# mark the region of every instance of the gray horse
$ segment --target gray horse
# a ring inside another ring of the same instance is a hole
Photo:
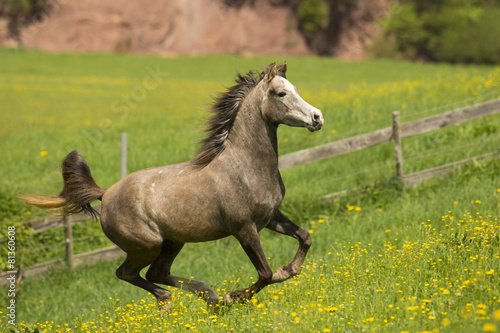
[[[151,168],[134,172],[107,189],[100,188],[94,180],[87,164],[78,151],[71,152],[62,163],[64,187],[60,195],[20,195],[26,202],[57,214],[68,215],[83,211],[95,217],[97,213],[90,205],[91,201],[102,200],[101,223],[104,233],[128,255],[116,272],[117,277],[152,293],[156,298],[161,311],[168,312],[172,307],[171,292],[156,285],[161,284],[186,289],[205,299],[209,305],[228,304],[249,299],[267,285],[283,281],[299,274],[311,241],[309,234],[284,216],[279,209],[286,191],[278,169],[277,128],[279,124],[306,128],[312,132],[320,129],[324,123],[321,111],[305,102],[298,94],[296,89],[286,78],[286,63],[279,66],[273,64],[261,73],[252,72],[237,76],[235,85],[216,99],[212,116],[208,122],[208,135],[194,159],[183,163]],[[258,280],[248,288],[226,293],[221,303],[216,292],[203,282],[172,275],[170,271],[172,263],[186,242],[204,242],[219,239],[232,235],[238,240],[258,272]],[[291,262],[272,272],[260,243],[259,232],[263,227],[293,237],[299,241],[299,249]],[[144,280],[139,272],[150,264]]]

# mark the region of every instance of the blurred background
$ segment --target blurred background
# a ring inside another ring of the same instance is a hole
[[[371,56],[403,58],[418,60],[469,63],[497,63],[500,59],[500,0],[427,0],[405,1],[371,0],[155,0],[146,2],[119,0],[100,1],[90,0],[75,1],[65,0],[1,0],[0,5],[0,46],[35,48],[48,51],[105,52],[140,53],[172,56],[227,53],[239,55],[316,55],[337,57],[342,59],[357,60]]]

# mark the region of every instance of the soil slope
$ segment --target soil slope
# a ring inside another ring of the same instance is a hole
[[[22,45],[29,48],[37,48],[49,51],[102,52],[134,52],[165,55],[228,53],[239,54],[308,54],[309,50],[303,37],[297,28],[297,23],[289,8],[282,6],[272,6],[265,2],[257,2],[253,6],[245,5],[238,8],[225,6],[221,2],[209,0],[164,0],[146,1],[109,0],[103,1],[89,0],[62,1],[51,9],[51,13],[44,18],[43,22],[24,28],[21,34]]]

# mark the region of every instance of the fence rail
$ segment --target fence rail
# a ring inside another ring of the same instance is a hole
[[[281,171],[287,169],[297,166],[353,152],[391,141],[393,137],[394,130],[393,127],[388,127],[364,134],[311,148],[280,156],[279,161],[279,167]],[[490,101],[463,108],[433,116],[401,124],[401,138],[405,138],[425,133],[448,126],[495,114],[500,113],[500,99]]]
[[[36,234],[49,230],[62,227],[65,227],[65,219],[60,216],[48,216],[43,218],[29,221],[22,223],[33,229],[33,233]],[[77,213],[79,214],[71,215],[70,218],[71,224],[75,224],[81,222],[90,220],[89,215],[82,213]],[[100,213],[101,205],[95,205],[92,207]]]
[[[459,161],[405,176],[402,171],[401,139],[428,132],[467,121],[500,113],[500,99],[490,101],[418,120],[400,124],[398,111],[393,113],[393,126],[384,128],[368,133],[284,155],[279,157],[279,169],[283,170],[332,157],[341,155],[395,140],[395,159],[397,174],[404,181],[405,185],[416,185],[429,178],[446,173],[451,169],[472,160],[482,160],[499,154],[498,152],[486,154],[470,159]],[[57,228],[64,228],[66,244],[66,258],[36,265],[21,269],[22,276],[26,277],[40,275],[65,262],[72,268],[102,260],[107,261],[123,256],[124,252],[117,247],[113,246],[85,253],[74,255],[73,248],[72,225],[89,220],[89,216],[82,214],[77,214],[72,216],[63,218],[55,216],[50,216],[40,219],[24,222],[33,229],[33,233],[38,233]],[[127,160],[126,135],[122,135],[122,162]],[[7,273],[2,273],[0,277],[0,285],[5,284]],[[122,178],[126,172],[126,165],[122,164],[121,170]],[[325,196],[324,198],[329,198],[347,191],[343,191]],[[96,210],[100,211],[100,206],[93,206]]]

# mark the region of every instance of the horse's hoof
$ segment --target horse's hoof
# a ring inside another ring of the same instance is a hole
[[[230,305],[234,303],[234,302],[239,298],[235,297],[234,293],[229,291],[230,292],[227,292],[223,298],[223,304],[226,305]]]
[[[253,295],[249,295],[247,292],[243,291],[236,291],[232,292],[230,291],[225,294],[223,301],[226,305],[231,305],[235,303],[244,303],[250,299]]]
[[[277,283],[282,282],[287,280],[292,276],[290,272],[286,269],[286,266],[285,266],[278,269],[273,273],[272,278],[272,283]]]
[[[160,302],[158,304],[160,315],[161,316],[163,316],[171,312],[173,306],[172,302],[167,300],[168,301]]]

